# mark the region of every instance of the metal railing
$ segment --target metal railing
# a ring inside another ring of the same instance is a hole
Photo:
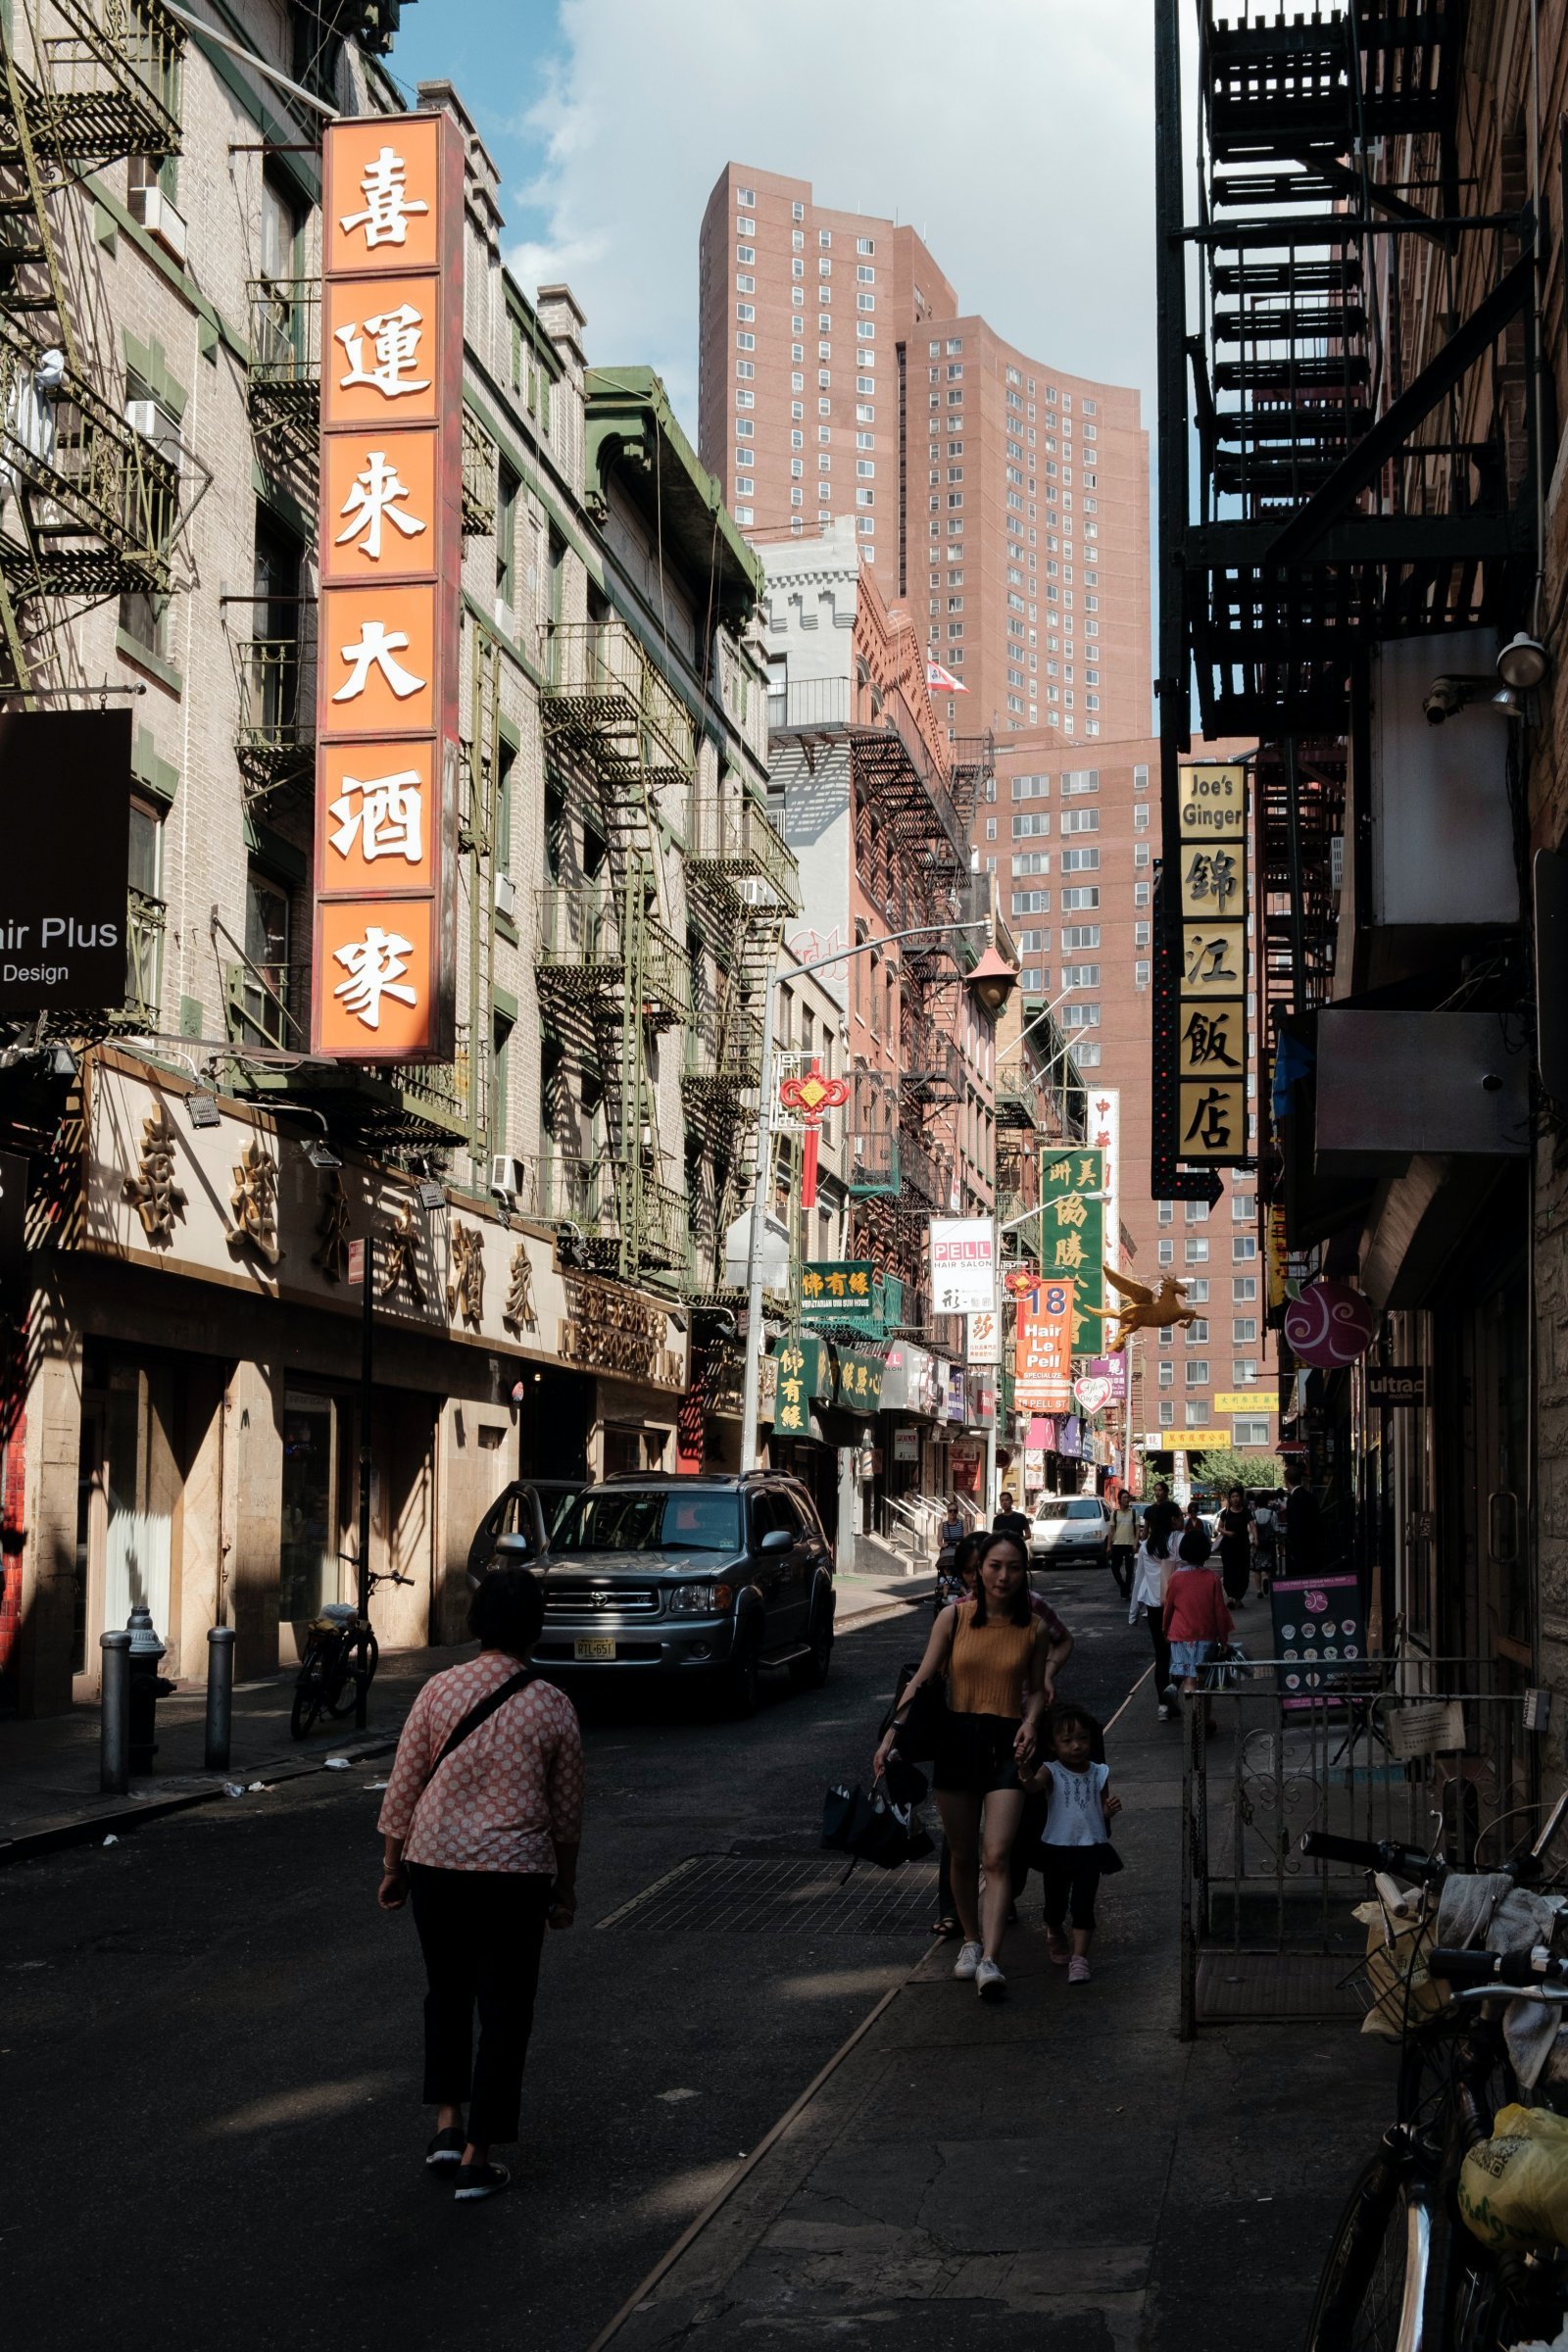
[[[165,904],[132,886],[128,891],[126,1010],[146,1026],[157,1028],[160,1010],[162,953],[167,920]]]
[[[675,695],[633,633],[620,621],[552,623],[547,637],[544,716],[547,732],[598,751],[616,767],[639,767],[653,781],[688,779],[695,773],[695,728],[692,714]]]
[[[497,448],[476,418],[465,410],[462,419],[463,483],[462,490],[462,525],[464,533],[473,535],[489,532],[495,525],[497,511]]]
[[[770,685],[767,698],[768,726],[771,732],[808,731],[821,728],[848,726],[855,713],[851,679],[845,675],[789,680],[782,685]]]
[[[1304,1984],[1324,2014],[1350,2013],[1348,1985],[1366,1941],[1351,1913],[1364,1892],[1364,1873],[1349,1864],[1304,1858],[1298,1840],[1307,1829],[1442,1850],[1461,1868],[1489,1867],[1519,1840],[1539,1785],[1539,1764],[1524,1723],[1524,1693],[1499,1690],[1494,1670],[1467,1659],[1358,1660],[1303,1697],[1300,1660],[1255,1661],[1245,1679],[1183,1704],[1186,1718],[1182,1792],[1186,1868],[1182,1913],[1182,2032],[1188,2037],[1216,2016],[1291,2014]]]
[[[309,976],[286,965],[230,961],[221,964],[227,1039],[238,1048],[266,1049],[281,1052],[303,1050],[307,1032],[297,1010]]]
[[[320,370],[320,289],[318,280],[256,278],[247,281],[251,354],[248,379],[253,390],[318,393]]]
[[[184,27],[154,0],[105,0],[94,10],[77,0],[52,0],[51,15],[70,29],[45,35],[41,44],[51,85],[34,133],[35,149],[43,156],[100,163],[134,154],[160,158],[180,152],[177,89],[178,63],[185,45]]]
[[[552,885],[535,894],[538,910],[537,969],[585,997],[636,988],[646,1016],[661,1022],[690,1019],[692,998],[690,957],[678,939],[652,914],[640,917],[641,969],[633,971],[624,892],[608,885]]]
[[[800,881],[797,858],[758,803],[744,792],[725,795],[694,795],[690,809],[688,838],[691,862],[736,880],[750,876],[766,884],[770,906],[794,914],[800,907]]]
[[[231,640],[238,692],[235,743],[236,757],[252,787],[265,790],[313,773],[316,735],[315,714],[317,648],[312,608],[309,624],[296,634]]]
[[[0,561],[22,594],[107,595],[123,592],[166,593],[170,587],[169,546],[178,517],[178,467],[68,367],[57,390],[40,394],[34,381],[39,356],[23,321],[0,312],[0,489],[27,498],[31,522],[21,527],[9,520],[8,500],[0,497]]]

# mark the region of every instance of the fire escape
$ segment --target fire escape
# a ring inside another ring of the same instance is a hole
[[[1204,735],[1256,740],[1252,809],[1256,935],[1250,945],[1260,1197],[1271,1193],[1269,1084],[1284,1022],[1324,1003],[1332,988],[1344,840],[1348,747],[1372,647],[1386,640],[1496,623],[1517,612],[1533,572],[1536,502],[1532,330],[1536,227],[1529,215],[1462,215],[1454,144],[1468,0],[1393,0],[1377,10],[1328,4],[1286,14],[1252,0],[1198,0],[1199,153],[1184,156],[1180,0],[1160,0],[1156,24],[1160,467],[1160,674],[1164,832],[1175,839],[1179,758],[1189,750],[1189,678]],[[1164,881],[1156,890],[1154,1192],[1166,1198],[1218,1197],[1213,1172],[1177,1166],[1175,908]],[[1408,360],[1404,290],[1417,258],[1452,321],[1446,340],[1418,368]]]
[[[776,967],[785,925],[801,908],[797,861],[760,806],[736,782],[719,795],[696,795],[691,804],[686,884],[693,927],[712,948],[719,981],[712,1005],[695,1005],[681,1084],[688,1131],[710,1157],[715,1179],[712,1234],[697,1233],[698,1201],[689,1202],[695,1248],[688,1273],[689,1296],[717,1303],[728,1298],[718,1259],[729,1225],[747,1203],[755,1174],[755,1154],[748,1147],[760,1086],[765,990]]]
[[[0,22],[0,692],[25,695],[42,653],[38,642],[83,608],[127,594],[158,598],[172,592],[171,546],[178,521],[178,460],[125,416],[122,386],[100,388],[63,272],[64,212],[88,174],[135,155],[157,165],[179,152],[179,131],[173,98],[184,32],[155,0],[49,0],[46,31],[17,45],[29,21],[22,10]]]
[[[619,620],[556,624],[549,642],[549,674],[541,708],[547,760],[589,800],[609,849],[595,878],[547,886],[539,895],[538,981],[541,997],[603,1079],[606,1146],[593,1155],[547,1154],[540,1164],[537,1212],[575,1229],[589,1262],[631,1280],[649,1273],[669,1280],[686,1265],[686,1200],[668,1180],[657,1125],[657,1092],[649,1055],[652,1040],[690,1021],[691,957],[665,920],[658,838],[658,801],[663,792],[691,789],[697,761],[693,719],[631,631]]]

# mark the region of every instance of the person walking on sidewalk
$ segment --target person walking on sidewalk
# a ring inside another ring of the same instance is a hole
[[[1138,1517],[1130,1491],[1124,1487],[1118,1490],[1111,1519],[1111,1541],[1110,1563],[1119,1592],[1125,1598],[1129,1596],[1138,1538]]]
[[[1129,1602],[1128,1622],[1135,1625],[1141,1618],[1146,1624],[1152,1646],[1154,1662],[1153,1677],[1158,1721],[1167,1722],[1173,1718],[1170,1645],[1164,1633],[1164,1596],[1172,1566],[1170,1559],[1146,1543],[1137,1551]]]
[[[1031,1588],[1028,1592],[1029,1608],[1049,1637],[1046,1672],[1053,1689],[1075,1646],[1075,1638],[1046,1598]],[[980,1555],[989,1539],[983,1532],[967,1536],[958,1548],[955,1564],[956,1589],[944,1590],[944,1579],[939,1575],[936,1610],[973,1596]],[[952,1893],[950,1849],[945,1834],[941,1842],[938,1885],[939,1912],[930,1929],[933,1935],[946,1940],[961,1933]],[[1038,1831],[1032,1831],[1026,1809],[1014,1843],[1010,1874],[1013,1900],[1007,1925],[1015,1924],[1017,1900],[1024,1889],[1038,1840]],[[1020,1695],[1020,1706],[1026,1703],[1027,1691]]]
[[[1051,1960],[1066,1967],[1069,1984],[1090,1981],[1088,1954],[1096,1923],[1096,1896],[1101,1877],[1120,1865],[1109,1840],[1108,1823],[1121,1811],[1121,1800],[1110,1792],[1108,1765],[1091,1756],[1098,1725],[1087,1711],[1070,1701],[1052,1708],[1045,1729],[1054,1753],[1049,1760],[1022,1781],[1026,1791],[1045,1793],[1050,1802],[1038,1852],[1044,1885],[1044,1914]],[[1071,1957],[1065,1935],[1070,1910]]]
[[[1015,1499],[1010,1491],[1003,1491],[1000,1499],[1000,1507],[994,1520],[994,1532],[1011,1534],[1027,1546],[1030,1530],[1030,1522],[1026,1514],[1016,1508]]]
[[[1171,1664],[1185,1697],[1197,1692],[1199,1677],[1217,1643],[1228,1640],[1234,1627],[1219,1577],[1209,1565],[1209,1539],[1200,1524],[1183,1534],[1179,1549],[1179,1563],[1165,1587],[1164,1629],[1171,1650]]]
[[[982,1999],[1003,1997],[1006,1984],[999,1957],[1012,1898],[1009,1860],[1024,1803],[1020,1775],[1035,1755],[1040,1717],[1055,1695],[1049,1631],[1030,1609],[1026,1549],[1013,1534],[992,1532],[981,1553],[974,1597],[943,1610],[934,1625],[923,1660],[904,1694],[906,1702],[921,1685],[947,1678],[949,1710],[931,1776],[949,1847],[953,1894],[964,1936],[953,1974],[975,1984]],[[872,1775],[879,1778],[899,1736],[897,1717],[875,1752]]]
[[[1144,1521],[1146,1538],[1158,1556],[1164,1557],[1171,1540],[1181,1529],[1182,1512],[1171,1498],[1168,1484],[1163,1480],[1156,1482],[1152,1500],[1146,1506]]]
[[[1222,1580],[1226,1597],[1233,1607],[1245,1604],[1251,1570],[1255,1537],[1254,1523],[1244,1491],[1238,1486],[1229,1491],[1217,1527]]]
[[[534,1677],[527,1663],[543,1626],[543,1589],[525,1569],[496,1569],[484,1578],[470,1604],[469,1622],[480,1655],[431,1678],[419,1691],[403,1729],[378,1824],[385,1841],[379,1906],[393,1912],[411,1899],[426,1970],[423,2098],[439,2111],[425,2165],[453,2181],[457,2201],[481,2201],[508,2186],[509,2170],[492,2160],[492,2146],[517,2138],[521,2088],[545,1929],[568,1930],[573,1921],[584,1787],[583,1753],[576,1713],[561,1690]]]

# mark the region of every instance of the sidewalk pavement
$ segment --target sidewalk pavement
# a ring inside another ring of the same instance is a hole
[[[994,2008],[950,1977],[955,1946],[935,1946],[876,2011],[591,2350],[665,2352],[699,2339],[708,2352],[789,2352],[825,2327],[843,2346],[936,2352],[973,2343],[1003,2352],[1241,2352],[1301,2340],[1317,2273],[1350,2183],[1392,2111],[1393,2058],[1348,2024],[1211,2028],[1193,2045],[1177,2040],[1180,1731],[1156,1724],[1147,1682],[1107,1739],[1114,1786],[1126,1802],[1115,1837],[1128,1868],[1103,1886],[1092,1984],[1070,1989],[1047,1957],[1034,1878],[1004,1955],[1010,1997]]]
[[[106,1796],[99,1791],[99,1715],[96,1706],[38,1720],[0,1723],[0,1866],[85,1838],[116,1834],[172,1811],[223,1799],[227,1788],[248,1789],[257,1781],[270,1785],[326,1769],[326,1758],[390,1755],[414,1698],[426,1678],[467,1655],[466,1645],[383,1653],[370,1690],[367,1731],[357,1732],[351,1715],[341,1724],[322,1719],[305,1741],[293,1742],[289,1730],[295,1670],[235,1686],[229,1767],[220,1773],[205,1768],[205,1692],[191,1682],[158,1703],[158,1759],[154,1772],[133,1780],[127,1796]],[[935,1579],[893,1575],[838,1577],[837,1630],[928,1602]]]

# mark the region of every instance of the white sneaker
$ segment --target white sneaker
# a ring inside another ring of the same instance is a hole
[[[1161,1704],[1157,1710],[1157,1720],[1161,1722],[1168,1722],[1174,1719],[1176,1711],[1172,1706]]]
[[[995,2000],[1004,1997],[1006,1986],[1004,1975],[996,1961],[988,1958],[981,1958],[974,1972],[977,1990],[982,1999]]]
[[[965,1981],[975,1980],[983,1955],[983,1945],[977,1941],[964,1941],[953,1969],[954,1978]]]

